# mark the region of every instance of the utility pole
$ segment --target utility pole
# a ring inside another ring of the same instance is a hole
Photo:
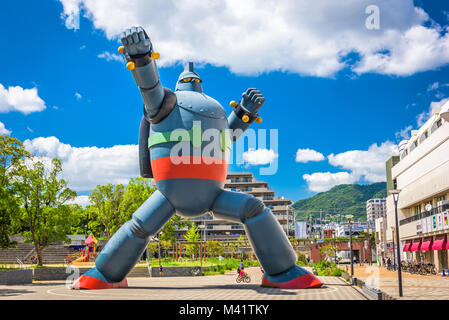
[[[322,225],[322,209],[320,209],[320,236],[321,240],[323,238]]]

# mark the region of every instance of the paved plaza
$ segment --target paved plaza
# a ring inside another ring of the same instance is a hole
[[[235,283],[236,273],[232,272],[222,275],[198,277],[134,278],[128,278],[129,288],[101,290],[69,290],[64,281],[57,281],[35,282],[31,285],[9,286],[0,286],[0,300],[114,300],[118,299],[123,300],[256,300],[368,300],[369,298],[363,294],[361,290],[350,286],[343,279],[336,277],[319,277],[325,283],[321,289],[290,290],[260,287],[262,275],[259,268],[248,268],[247,272],[251,277],[251,283]]]
[[[354,276],[361,279],[375,287],[380,289],[389,295],[396,299],[411,300],[449,300],[449,278],[438,275],[419,275],[402,272],[402,277],[403,297],[399,297],[398,292],[398,275],[397,271],[389,271],[382,267],[374,266],[363,266],[365,267],[356,266],[354,269]]]

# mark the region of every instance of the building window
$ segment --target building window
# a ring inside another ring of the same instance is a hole
[[[421,208],[419,204],[418,206],[416,206],[413,208],[414,212],[414,214],[419,214],[421,212]]]

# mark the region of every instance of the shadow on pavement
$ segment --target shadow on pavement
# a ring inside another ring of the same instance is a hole
[[[35,293],[35,291],[25,290],[7,289],[0,289],[0,297],[8,297],[15,296],[32,293]]]
[[[236,285],[233,284],[229,285],[209,285],[198,287],[172,287],[150,286],[134,286],[126,288],[120,288],[123,290],[131,289],[134,290],[138,289],[159,290],[198,290],[213,289],[224,290],[222,289],[234,290],[239,289],[252,290],[260,294],[273,295],[296,295],[296,292],[288,291],[282,289],[274,288],[266,288],[259,285],[253,284],[246,284]],[[306,290],[319,290],[327,288],[327,285],[323,285],[321,288],[309,289],[303,289]]]

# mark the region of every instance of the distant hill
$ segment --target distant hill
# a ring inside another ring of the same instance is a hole
[[[381,182],[368,185],[351,184],[339,185],[334,187],[328,191],[316,194],[312,197],[294,202],[293,207],[295,208],[298,220],[305,220],[306,217],[311,215],[319,218],[321,208],[323,213],[322,218],[327,214],[333,215],[338,214],[343,215],[352,214],[356,220],[366,221],[366,201],[373,198],[383,198],[387,196],[386,187],[386,182]]]

